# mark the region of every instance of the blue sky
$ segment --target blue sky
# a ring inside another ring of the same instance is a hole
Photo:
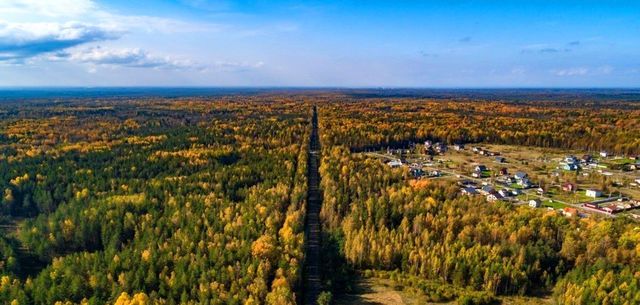
[[[385,87],[640,87],[640,1],[269,1],[236,1],[178,0],[172,1],[132,0],[0,0],[0,86],[298,86]]]

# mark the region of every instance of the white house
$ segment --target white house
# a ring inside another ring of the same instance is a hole
[[[487,167],[484,165],[478,165],[473,169],[477,172],[487,171]]]
[[[594,189],[587,189],[585,194],[589,197],[596,198],[602,196],[602,192],[598,190]]]
[[[518,179],[517,184],[524,188],[528,188],[531,187],[532,184],[531,183],[528,179],[524,178],[524,179],[519,180]]]
[[[488,200],[486,201],[492,202],[502,199],[502,196],[498,195],[500,194],[494,193],[496,194],[491,194],[487,195],[486,199]]]
[[[578,163],[578,161],[576,157],[572,155],[568,155],[570,156],[566,156],[564,161],[565,161],[566,164],[574,164]]]
[[[601,151],[600,154],[601,157],[607,158],[609,156],[608,152],[604,151]]]
[[[514,178],[518,180],[521,180],[528,177],[527,173],[520,171],[519,171],[515,173]]]
[[[511,196],[511,192],[510,194],[509,190],[503,189],[497,192],[503,197],[507,197]]]
[[[401,161],[396,159],[396,160],[389,161],[387,164],[389,166],[393,168],[396,168],[402,166],[402,162]]]
[[[529,206],[535,208],[539,208],[541,205],[541,201],[537,199],[531,199],[529,202]]]

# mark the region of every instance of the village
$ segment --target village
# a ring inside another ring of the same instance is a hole
[[[389,167],[405,170],[407,179],[442,179],[454,181],[460,186],[460,193],[469,196],[484,196],[488,202],[503,201],[519,205],[527,205],[533,208],[545,208],[569,217],[589,217],[593,215],[601,215],[605,217],[625,216],[640,221],[640,160],[640,156],[617,156],[604,151],[593,153],[555,149],[502,145],[467,145],[460,143],[449,146],[440,142],[426,141],[419,144],[413,143],[402,149],[388,149],[380,152],[367,152],[366,155],[382,159]]]

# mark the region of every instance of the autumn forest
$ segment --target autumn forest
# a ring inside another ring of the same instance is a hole
[[[448,156],[443,152],[414,152],[432,142],[472,146],[493,145],[571,153],[597,154],[604,151],[634,161],[640,154],[640,105],[634,97],[544,95],[527,99],[506,97],[392,96],[335,91],[298,91],[179,97],[39,98],[0,102],[0,303],[15,305],[38,304],[236,304],[240,305],[333,304],[370,304],[345,301],[345,296],[359,295],[361,282],[389,281],[394,290],[430,304],[640,304],[640,229],[634,217],[591,214],[570,218],[559,209],[541,208],[461,194],[460,177],[427,178],[419,176],[403,151],[396,156],[403,166],[393,166],[369,153],[393,155],[394,151],[410,150],[430,164]],[[320,242],[319,253],[312,250],[315,238]],[[638,171],[621,173],[630,177],[639,177]],[[615,185],[613,178],[603,178],[607,185]],[[319,270],[317,283],[308,279],[315,274]],[[309,229],[317,220],[320,231]],[[319,217],[312,211],[317,201]]]

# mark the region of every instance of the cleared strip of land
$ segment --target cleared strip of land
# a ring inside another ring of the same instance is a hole
[[[312,130],[310,144],[308,171],[308,193],[306,221],[305,225],[306,241],[306,249],[304,275],[304,304],[311,305],[317,303],[317,299],[321,289],[321,274],[320,270],[321,260],[320,254],[321,228],[319,217],[321,206],[321,195],[319,191],[319,170],[318,172],[320,147],[319,143],[317,115],[316,108],[314,107],[312,122]]]

